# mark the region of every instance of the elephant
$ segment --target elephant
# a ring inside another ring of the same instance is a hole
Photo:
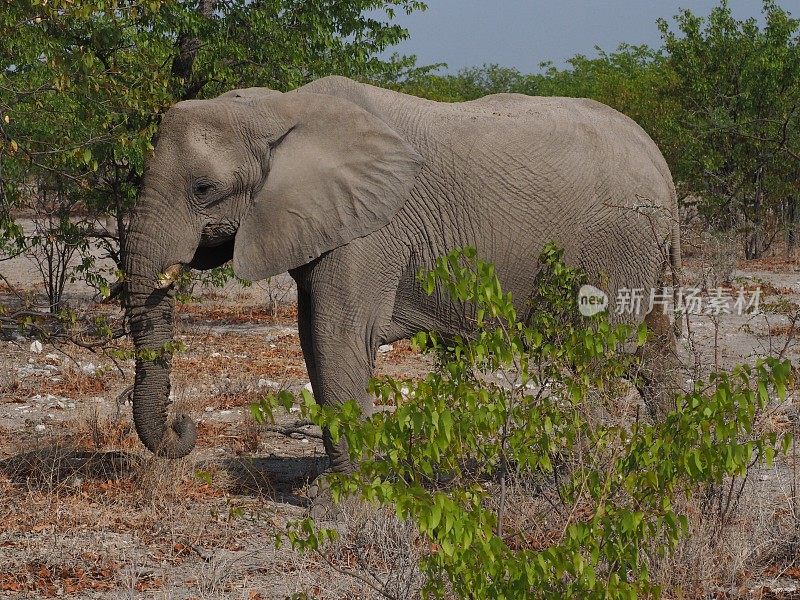
[[[662,289],[681,267],[676,194],[669,168],[655,143],[634,121],[606,105],[586,99],[499,94],[460,103],[438,103],[333,75],[284,93],[260,88],[235,90],[213,99],[178,102],[164,114],[153,154],[148,158],[139,198],[132,209],[123,252],[126,315],[137,353],[132,413],[139,438],[149,450],[163,457],[183,457],[193,449],[197,433],[190,415],[169,415],[171,354],[166,349],[171,339],[175,276],[185,268],[208,269],[231,261],[235,274],[247,280],[261,280],[287,271],[297,284],[299,337],[316,401],[330,406],[356,399],[367,416],[373,404],[367,391],[378,347],[429,329],[450,336],[470,330],[468,314],[441,289],[428,296],[417,281],[418,272],[455,248],[473,246],[481,259],[493,263],[501,283],[522,311],[533,290],[541,248],[551,241],[563,248],[566,261],[585,270],[591,282],[613,298],[620,289]],[[651,324],[671,339],[649,351],[654,363],[663,363],[676,344],[668,316],[655,309],[614,316],[614,320]],[[331,471],[346,472],[353,468],[345,445],[323,432]]]

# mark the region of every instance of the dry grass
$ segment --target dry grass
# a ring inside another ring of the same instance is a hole
[[[308,379],[305,364],[299,344],[299,338],[295,335],[286,335],[276,338],[267,345],[256,336],[227,333],[219,336],[207,334],[191,335],[184,336],[189,351],[178,355],[174,358],[173,367],[175,374],[196,378],[198,373],[208,376],[218,377],[224,375],[233,375],[239,381],[262,377],[280,380],[293,379]]]
[[[69,368],[58,371],[58,382],[50,379],[41,380],[36,382],[33,391],[40,394],[52,394],[58,396],[70,398],[78,398],[101,395],[109,389],[112,384],[118,381],[122,381],[121,375],[117,372],[112,370],[87,373],[75,368]]]
[[[271,309],[256,305],[240,303],[232,304],[212,304],[190,303],[177,305],[176,310],[178,314],[188,315],[192,321],[201,322],[224,322],[230,324],[242,324],[253,323],[271,325],[281,324],[286,325],[295,325],[297,320],[297,310],[296,305],[283,304]]]

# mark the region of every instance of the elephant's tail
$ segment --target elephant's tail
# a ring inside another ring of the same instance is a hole
[[[675,335],[679,340],[682,335],[683,327],[683,315],[679,304],[681,297],[680,288],[682,284],[682,265],[680,235],[680,218],[677,200],[677,195],[673,190],[673,212],[671,220],[671,234],[669,256],[672,277],[673,293],[673,300],[675,308],[674,315],[674,329]]]

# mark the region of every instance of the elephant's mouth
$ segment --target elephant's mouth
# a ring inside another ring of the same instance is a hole
[[[177,263],[170,266],[163,272],[159,274],[156,287],[160,289],[169,289],[179,279],[182,272],[187,268],[202,270],[209,270],[223,265],[233,258],[236,230],[227,228],[223,230],[216,227],[207,227],[202,231],[200,242],[189,264]]]
[[[217,234],[213,236],[206,236],[204,230],[200,243],[195,252],[194,256],[188,265],[191,269],[206,270],[221,266],[233,258],[236,231],[221,236]]]
[[[225,222],[227,223],[208,224],[202,228],[200,242],[199,246],[209,248],[219,246],[233,240],[236,234],[238,227],[235,223]]]

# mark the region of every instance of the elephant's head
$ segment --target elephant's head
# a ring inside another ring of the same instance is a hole
[[[166,457],[181,457],[193,450],[196,434],[194,424],[185,414],[167,423],[173,299],[172,282],[183,267],[212,268],[233,259],[234,272],[245,279],[259,280],[305,264],[324,253],[385,226],[405,202],[421,165],[421,157],[384,122],[352,103],[337,97],[301,92],[275,93],[245,91],[212,100],[181,102],[165,114],[154,154],[148,162],[140,196],[132,214],[123,254],[126,283],[125,305],[137,355],[133,399],[134,422],[140,439],[151,451]]]

